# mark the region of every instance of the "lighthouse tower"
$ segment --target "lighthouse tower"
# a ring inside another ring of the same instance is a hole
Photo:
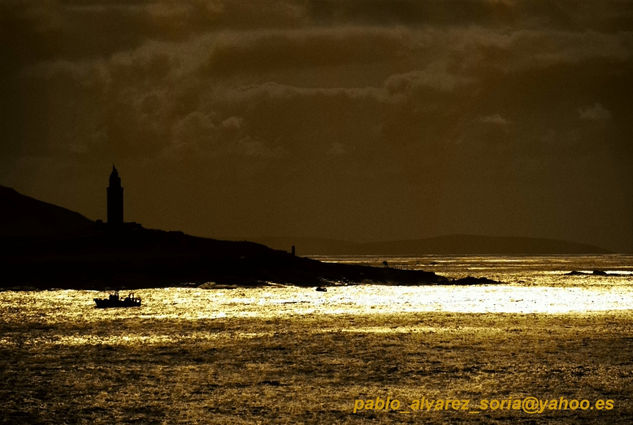
[[[107,188],[107,223],[110,225],[119,225],[123,223],[123,188],[121,185],[121,180],[114,164],[109,179],[109,185]]]

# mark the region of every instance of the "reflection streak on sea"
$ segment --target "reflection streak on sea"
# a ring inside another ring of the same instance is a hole
[[[247,333],[214,332],[196,327],[177,335],[169,329],[160,329],[160,322],[196,323],[221,319],[258,318],[266,320],[296,317],[318,317],[322,315],[372,315],[426,312],[472,313],[557,314],[582,314],[596,312],[633,310],[633,256],[549,257],[526,258],[484,257],[403,257],[387,259],[390,267],[404,267],[429,269],[450,277],[463,277],[475,270],[483,270],[477,276],[487,276],[505,283],[498,285],[454,286],[401,286],[367,285],[330,287],[328,292],[318,292],[311,288],[287,286],[223,289],[176,288],[149,289],[134,291],[144,299],[141,308],[109,309],[95,309],[92,299],[102,293],[95,291],[68,290],[0,292],[0,321],[9,327],[30,324],[29,337],[3,332],[0,336],[0,347],[21,344],[58,344],[69,345],[167,343],[179,340],[213,340],[219,338],[248,338],[262,336],[259,332]],[[564,273],[571,269],[588,270],[599,268],[619,273],[607,276],[568,276]],[[331,261],[359,262],[378,265],[387,260],[382,257],[327,258]],[[61,325],[65,332],[52,334],[46,330]],[[121,322],[128,326],[120,332],[111,332]],[[110,330],[102,333],[95,331],[102,324]],[[93,330],[80,331],[87,326]]]

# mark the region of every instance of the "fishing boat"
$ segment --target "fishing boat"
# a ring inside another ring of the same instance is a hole
[[[132,293],[128,294],[128,296],[122,299],[119,295],[119,291],[115,291],[115,292],[109,295],[108,298],[93,298],[96,304],[96,308],[103,308],[126,307],[141,307],[141,298],[136,296]]]

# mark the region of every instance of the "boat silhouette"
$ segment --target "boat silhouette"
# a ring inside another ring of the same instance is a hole
[[[115,292],[109,295],[108,298],[93,298],[96,304],[96,308],[104,308],[127,307],[141,307],[141,297],[135,297],[133,293],[128,294],[128,296],[122,299],[119,295],[119,291],[115,291]]]

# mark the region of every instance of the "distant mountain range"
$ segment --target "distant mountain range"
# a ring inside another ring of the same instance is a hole
[[[256,242],[278,249],[289,249],[290,246],[295,245],[298,253],[302,255],[427,255],[431,254],[444,255],[466,255],[470,254],[479,255],[493,254],[502,255],[536,255],[559,254],[594,254],[609,253],[609,251],[593,245],[561,240],[539,238],[517,237],[496,237],[472,235],[450,235],[444,236],[420,239],[361,243],[330,239],[310,238],[291,238],[273,237],[255,238]]]
[[[424,255],[433,254],[444,255],[491,254],[510,255],[569,254],[593,254],[608,253],[609,251],[593,245],[561,240],[551,239],[519,237],[495,237],[471,235],[450,235],[437,237],[420,239],[362,243],[339,240],[320,238],[265,237],[253,239],[254,242],[279,250],[289,251],[292,245],[296,245],[297,253],[301,255]],[[11,188],[0,186],[0,237],[23,237],[34,238],[84,235],[93,231],[96,224],[79,213],[23,195]]]

